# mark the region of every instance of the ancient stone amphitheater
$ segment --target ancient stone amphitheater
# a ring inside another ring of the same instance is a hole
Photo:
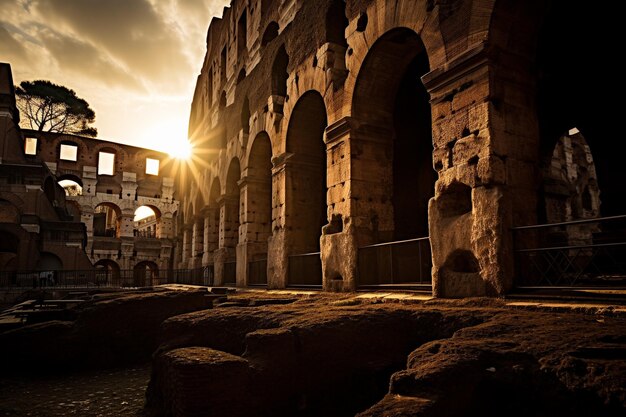
[[[434,296],[502,295],[525,280],[543,240],[556,236],[518,227],[621,214],[620,157],[608,140],[619,127],[601,103],[613,93],[611,52],[602,50],[616,29],[605,12],[569,2],[536,0],[233,0],[220,17],[212,20],[207,36],[207,51],[197,83],[191,112],[189,132],[194,148],[194,160],[177,184],[182,203],[177,218],[178,242],[176,265],[181,268],[211,268],[216,284],[265,285],[271,288],[318,286],[334,291],[376,286],[432,285]],[[565,242],[591,243],[599,229],[566,230]]]

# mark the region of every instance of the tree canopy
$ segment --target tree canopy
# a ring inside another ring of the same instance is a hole
[[[45,80],[38,80],[34,81],[24,81],[16,88],[17,102],[21,117],[23,127],[34,130],[85,135],[93,137],[97,136],[97,129],[89,125],[95,122],[95,113],[84,99],[78,97],[74,91],[63,86],[57,85]]]

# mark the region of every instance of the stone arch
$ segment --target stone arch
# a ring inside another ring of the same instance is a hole
[[[419,78],[430,70],[428,54],[420,37],[413,29],[395,28],[382,35],[371,47],[360,68],[352,100],[352,115],[360,125],[356,134],[373,141],[370,151],[377,165],[365,179],[374,187],[369,220],[373,243],[428,236],[428,203],[434,194],[435,173],[432,163],[432,124],[429,95]]]
[[[222,247],[235,249],[239,241],[240,211],[240,197],[239,182],[241,178],[241,171],[239,159],[237,157],[233,157],[230,162],[227,173],[225,187],[224,198],[224,213],[223,230],[220,230],[221,235]]]
[[[81,178],[75,175],[71,174],[64,174],[57,177],[57,182],[64,190],[66,196],[75,196],[82,195],[82,188],[83,186]]]
[[[261,46],[264,47],[266,46],[278,36],[279,28],[279,26],[274,20],[267,25],[262,37]]]
[[[272,165],[271,161],[272,155],[272,145],[268,133],[264,131],[257,134],[250,149],[247,167],[248,192],[247,221],[256,225],[248,235],[248,240],[253,242],[266,243],[272,232]]]
[[[114,237],[119,238],[120,236],[121,223],[122,219],[122,210],[116,204],[109,202],[103,202],[98,204],[94,207],[93,224],[93,235],[101,237]]]
[[[272,65],[271,86],[271,94],[273,95],[287,97],[287,82],[289,75],[288,70],[289,60],[289,56],[286,51],[285,45],[281,45],[276,54]]]
[[[347,47],[347,42],[345,36],[345,31],[349,23],[345,12],[346,4],[344,0],[334,0],[330,5],[327,11],[325,24],[326,32],[325,36],[326,42],[330,42]]]
[[[133,269],[133,282],[134,286],[138,287],[153,286],[159,284],[159,267],[155,262],[146,260],[147,261],[142,261],[136,264]]]
[[[288,154],[292,154],[288,162],[290,166],[290,185],[287,194],[286,212],[287,226],[292,230],[293,240],[292,250],[294,254],[300,253],[315,252],[320,251],[320,240],[322,227],[327,223],[327,214],[326,195],[327,191],[326,178],[326,147],[324,141],[324,132],[327,125],[327,117],[326,108],[323,97],[316,91],[308,91],[302,95],[295,105],[289,119],[286,141],[286,150]]]
[[[164,237],[162,233],[162,215],[161,211],[156,205],[145,204],[138,207],[137,208],[134,213],[135,217],[133,220],[133,235],[136,236],[148,238],[160,238]],[[153,215],[145,215],[150,213],[151,209]],[[142,208],[150,209],[150,210],[146,210]],[[137,217],[142,215],[142,217]]]
[[[96,282],[100,285],[113,286],[117,286],[121,284],[121,280],[120,267],[118,263],[111,259],[100,259],[93,265],[96,270]]]
[[[41,252],[36,266],[37,270],[44,271],[57,271],[63,269],[63,263],[60,257],[53,253],[49,252]]]

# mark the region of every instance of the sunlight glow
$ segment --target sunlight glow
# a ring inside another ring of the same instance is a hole
[[[177,122],[164,120],[160,123],[156,123],[144,131],[137,145],[168,153],[172,158],[186,160],[190,158],[192,148],[187,138],[186,126]]]

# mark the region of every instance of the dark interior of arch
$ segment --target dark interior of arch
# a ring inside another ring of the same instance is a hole
[[[263,132],[256,137],[251,149],[250,158],[248,165],[248,175],[254,180],[249,186],[249,191],[253,196],[250,202],[249,210],[252,217],[251,221],[255,221],[260,226],[254,238],[256,242],[266,242],[271,235],[272,211],[272,175],[271,171],[272,167],[271,160],[272,155],[271,142],[267,133]],[[251,191],[250,187],[254,187]]]
[[[385,132],[380,134],[382,140],[392,139],[393,192],[392,199],[394,215],[394,230],[381,232],[378,239],[382,241],[409,239],[428,235],[428,201],[434,194],[434,183],[437,175],[432,166],[432,126],[429,96],[420,78],[429,71],[429,60],[421,39],[414,31],[404,28],[398,28],[386,33],[372,47],[366,59],[358,79],[353,106],[355,115],[360,122],[375,126]]]
[[[323,137],[327,122],[326,108],[322,96],[316,92],[307,92],[300,99],[296,105],[290,120],[287,136],[287,152],[293,153],[293,161],[294,167],[291,171],[291,208],[289,216],[293,228],[294,242],[293,250],[297,253],[317,252],[320,248],[321,229],[327,223],[326,196],[326,149]]]
[[[334,0],[328,10],[326,18],[326,41],[338,44],[343,46],[347,46],[347,42],[345,38],[345,30],[349,23],[345,13],[346,4],[344,0]]]
[[[272,68],[272,72],[271,87],[272,95],[276,95],[285,97],[287,94],[287,80],[289,75],[287,69],[289,62],[289,57],[283,44],[279,50],[274,61]]]
[[[616,32],[620,26],[616,13],[607,13],[606,9],[578,2],[557,2],[551,3],[543,23],[539,35],[537,54],[538,86],[537,103],[540,128],[542,159],[549,158],[557,140],[571,128],[577,127],[588,142],[596,165],[601,201],[600,210],[602,217],[626,213],[622,203],[623,185],[626,181],[626,172],[623,168],[619,147],[615,140],[619,136],[621,120],[611,109],[622,81],[616,76],[619,66],[610,62],[615,51],[604,46],[617,36]],[[542,207],[538,212],[540,222],[542,215]]]

